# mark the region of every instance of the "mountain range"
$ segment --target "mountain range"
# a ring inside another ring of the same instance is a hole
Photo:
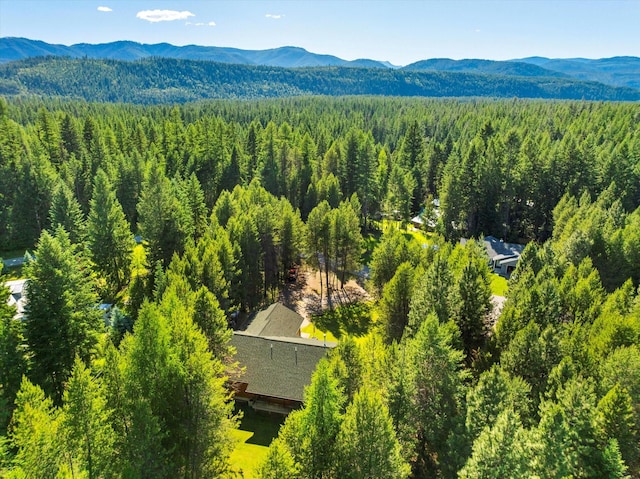
[[[211,61],[223,63],[291,68],[324,66],[370,68],[395,68],[414,71],[440,71],[532,77],[571,78],[587,81],[596,81],[609,85],[640,89],[640,57],[617,57],[593,60],[584,58],[558,59],[535,57],[503,61],[473,59],[455,60],[445,58],[422,60],[403,67],[394,66],[388,62],[366,59],[349,61],[330,55],[312,53],[302,48],[289,46],[264,50],[245,50],[234,48],[195,45],[177,46],[166,43],[152,44],[143,44],[131,41],[119,41],[101,44],[80,43],[68,46],[15,37],[1,37],[0,42],[0,63],[42,56],[64,56],[74,58],[93,58],[132,61],[152,57]]]
[[[212,98],[258,98],[309,95],[364,95],[454,97],[533,98],[609,101],[640,101],[640,58],[622,57],[598,60],[555,60],[536,57],[510,61],[430,59],[399,67],[372,60],[346,61],[334,56],[313,54],[301,48],[287,47],[261,51],[214,47],[191,46],[179,47],[168,44],[145,45],[126,41],[96,45],[78,44],[70,47],[25,39],[0,37],[0,95],[17,96],[30,95],[81,98],[91,101],[146,103],[186,102]]]
[[[535,57],[501,61],[472,59],[464,60],[453,60],[446,58],[439,58],[419,61],[400,68],[388,62],[367,59],[345,60],[332,55],[322,55],[297,47],[283,47],[264,50],[245,50],[233,48],[191,45],[177,46],[168,43],[146,44],[129,41],[121,41],[99,44],[79,43],[71,46],[53,44],[25,38],[1,37],[0,42],[0,63],[42,56],[63,56],[73,58],[98,58],[131,61],[150,57],[171,58],[187,60],[202,60],[243,65],[257,65],[289,68],[330,66],[368,68],[397,68],[405,70],[459,72],[514,76],[564,78],[601,82],[607,85],[640,88],[640,57],[616,57],[593,60],[584,58],[558,59]]]
[[[143,44],[131,41],[119,41],[102,44],[90,44],[84,43],[67,46],[14,37],[2,37],[0,41],[0,63],[28,58],[43,56],[65,56],[73,58],[95,58],[132,61],[152,57],[210,61],[234,64],[272,66],[289,68],[298,67],[343,66],[374,68],[388,68],[393,66],[387,62],[380,62],[366,59],[350,61],[344,60],[334,56],[311,53],[302,48],[290,46],[264,50],[246,50],[223,47],[189,45],[185,46],[175,46],[167,43],[153,44]]]

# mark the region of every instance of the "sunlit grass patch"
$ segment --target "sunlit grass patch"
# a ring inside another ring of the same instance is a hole
[[[267,456],[269,447],[246,442],[255,434],[252,432],[241,430],[234,430],[232,434],[233,439],[239,441],[230,457],[230,463],[235,471],[241,472],[242,476],[247,479],[257,477],[257,469]]]
[[[503,277],[492,272],[491,277],[490,289],[493,295],[501,296],[505,296],[508,290],[508,281]]]
[[[329,331],[321,330],[315,323],[311,323],[301,329],[301,332],[309,335],[309,338],[314,338],[320,341],[324,341],[326,339],[327,342],[338,342],[338,339]]]
[[[232,431],[232,438],[238,442],[230,457],[230,462],[232,467],[235,471],[242,472],[241,478],[249,479],[257,477],[257,469],[266,457],[270,443],[277,435],[280,427],[285,417],[266,414],[257,412],[247,407],[242,408],[243,416],[239,425],[239,429]]]
[[[371,306],[367,303],[356,303],[346,304],[327,311],[318,316],[314,316],[312,320],[318,330],[323,332],[327,332],[327,341],[329,341],[329,334],[338,339],[343,335],[363,336],[368,333],[371,325]]]

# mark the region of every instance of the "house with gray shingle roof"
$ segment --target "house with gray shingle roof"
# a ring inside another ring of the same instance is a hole
[[[300,335],[300,328],[304,318],[296,312],[288,308],[278,301],[267,308],[256,313],[246,327],[244,331],[248,334],[255,336],[269,336],[296,337]]]
[[[505,242],[492,236],[486,236],[482,242],[489,258],[489,265],[492,271],[506,278],[510,277],[511,273],[515,270],[516,266],[526,245]],[[459,241],[464,245],[468,240],[464,238]]]
[[[230,383],[237,402],[246,402],[255,409],[286,414],[302,405],[304,390],[311,382],[311,377],[318,363],[335,344],[299,337],[303,317],[278,302],[255,314],[244,330],[234,332],[230,343],[236,350],[235,358],[241,371],[239,375],[232,374]]]

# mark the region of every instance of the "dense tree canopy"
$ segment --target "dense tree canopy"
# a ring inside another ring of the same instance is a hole
[[[236,420],[225,383],[233,364],[230,322],[282,297],[290,273],[302,266],[320,275],[320,306],[329,308],[351,278],[359,279],[373,299],[357,311],[373,326],[358,340],[346,336],[316,370],[302,409],[289,415],[258,473],[263,477],[563,477],[614,478],[640,474],[640,296],[640,132],[637,105],[579,102],[430,100],[387,98],[300,98],[257,102],[224,101],[176,106],[105,105],[55,100],[0,99],[0,248],[13,256],[31,250],[24,270],[28,300],[23,320],[14,320],[11,307],[0,308],[0,423],[7,428],[6,440],[0,440],[0,473],[13,477],[222,477],[232,474],[229,457]],[[510,280],[501,312],[491,303],[492,281],[481,240],[457,241],[491,234],[506,241],[528,243]],[[402,225],[417,215],[427,231],[412,231]]]

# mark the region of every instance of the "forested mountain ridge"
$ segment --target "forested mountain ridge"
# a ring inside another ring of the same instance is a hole
[[[74,58],[93,58],[131,61],[151,57],[212,61],[224,63],[284,67],[288,68],[295,67],[343,66],[371,68],[400,68],[387,62],[369,59],[348,61],[332,55],[312,53],[298,47],[289,46],[265,50],[244,50],[235,48],[191,45],[175,46],[167,43],[145,44],[129,41],[120,41],[101,44],[77,44],[69,46],[54,44],[24,38],[2,37],[0,41],[0,63],[42,56],[60,56]],[[640,88],[640,58],[627,56],[598,59],[555,59],[536,57],[499,61],[476,59],[455,60],[443,58],[421,60],[401,68],[406,70],[463,72],[478,74],[493,74],[513,76],[571,78],[579,80],[600,82],[612,86]]]
[[[374,68],[325,67],[291,69],[274,67],[238,65],[199,61],[158,58],[148,58],[131,62],[109,60],[46,57],[21,60],[0,65],[0,95],[32,95],[46,97],[80,98],[91,101],[139,103],[145,104],[164,103],[180,103],[210,98],[259,98],[313,95],[341,96],[350,95],[413,96],[434,97],[479,97],[563,99],[613,101],[640,101],[640,90],[612,87],[599,83],[560,78],[520,77],[511,76],[444,72],[423,72]]]
[[[614,57],[599,59],[586,59],[582,58],[568,59],[553,59],[541,57],[531,57],[513,61],[536,65],[545,69],[565,74],[578,79],[597,81],[607,84],[617,86],[625,86],[635,88],[640,88],[640,58],[629,56]]]
[[[75,44],[70,46],[53,44],[23,38],[5,37],[0,39],[0,63],[28,58],[44,56],[61,56],[75,58],[89,57],[87,58],[122,60],[131,61],[151,57],[212,61],[223,63],[285,67],[346,66],[375,68],[387,68],[388,63],[365,59],[347,61],[331,55],[315,54],[302,48],[290,46],[263,50],[245,50],[236,48],[192,45],[176,46],[167,43],[153,44],[143,44],[131,41],[120,41],[101,44]]]
[[[443,59],[432,59],[419,61],[406,66],[401,69],[405,70],[426,71],[442,71],[455,72],[478,73],[509,76],[542,77],[569,78],[572,77],[564,73],[544,68],[534,64],[516,61],[496,61],[471,59],[459,60]]]

